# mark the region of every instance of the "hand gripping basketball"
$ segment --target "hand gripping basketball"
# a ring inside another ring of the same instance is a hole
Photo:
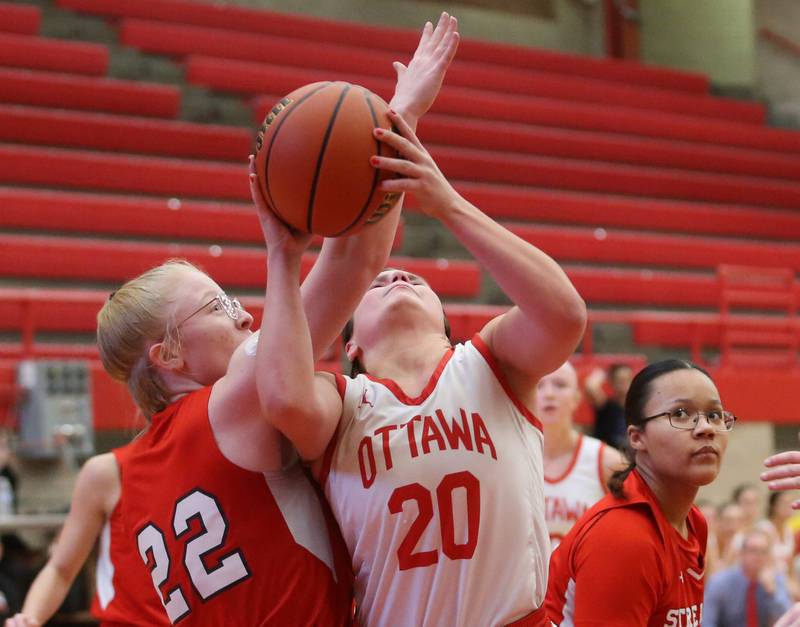
[[[376,154],[387,154],[387,148],[375,139],[372,132],[375,127],[389,128],[386,103],[367,89],[344,82],[318,82],[301,87],[280,100],[266,117],[257,137],[256,170],[259,185],[267,205],[282,221],[298,231],[331,237],[353,234],[369,222],[379,218],[396,199],[379,190],[379,183],[388,173],[379,172],[370,167],[369,158]]]
[[[396,193],[409,192],[414,194],[421,210],[432,217],[440,218],[451,208],[458,197],[457,193],[444,176],[429,153],[404,119],[393,111],[389,111],[389,116],[395,127],[397,132],[380,129],[375,130],[376,137],[389,148],[396,150],[401,158],[378,156],[372,158],[371,162],[374,167],[395,174],[398,178],[386,178],[379,184],[380,191]]]

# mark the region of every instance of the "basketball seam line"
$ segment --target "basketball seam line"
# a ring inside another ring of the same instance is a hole
[[[373,178],[370,190],[365,203],[354,219],[343,229],[333,236],[339,236],[351,228],[362,218],[372,201],[380,176],[380,170],[374,168]],[[379,126],[376,114],[370,98],[373,94],[369,90],[363,89],[362,93],[372,118],[374,127]],[[377,154],[382,156],[382,145],[380,141],[376,139],[375,141]]]
[[[275,127],[275,131],[272,137],[264,164],[264,184],[267,195],[267,200],[272,210],[283,222],[288,223],[288,221],[281,213],[273,199],[269,184],[269,163],[271,158],[271,154],[278,132],[281,130],[282,126],[291,113],[309,98],[323,89],[331,85],[333,83],[329,81],[302,97],[292,108],[286,111],[286,115],[281,119]]]
[[[314,178],[312,182],[311,190],[307,212],[307,231],[312,232],[313,215],[317,185],[318,185],[320,172],[326,149],[339,111],[343,101],[351,88],[351,84],[347,84],[342,91],[331,115],[331,118],[325,133],[318,157]]]

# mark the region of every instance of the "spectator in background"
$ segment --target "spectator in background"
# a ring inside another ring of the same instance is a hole
[[[717,551],[719,558],[717,562],[713,567],[712,572],[733,566],[737,560],[737,549],[734,545],[734,539],[738,537],[743,528],[743,514],[740,506],[734,502],[729,502],[720,506],[718,510],[717,525],[717,543],[718,547]]]
[[[601,369],[597,368],[585,379],[584,386],[587,398],[594,409],[595,414],[594,437],[616,448],[621,448],[627,444],[627,429],[624,410],[625,400],[633,375],[631,367],[624,364],[614,364],[609,367],[608,375]],[[606,381],[610,389],[610,395],[606,390]]]
[[[772,536],[773,544],[773,554],[776,561],[776,566],[780,567],[783,571],[791,576],[790,566],[795,552],[795,536],[789,525],[789,520],[792,515],[791,503],[795,497],[791,492],[782,491],[769,494],[767,512],[767,518],[757,523],[757,527],[764,530]]]
[[[762,529],[753,529],[743,534],[741,551],[737,565],[719,572],[711,577],[706,589],[702,621],[703,627],[771,627],[792,605],[786,576],[775,567],[772,555],[772,537]]]
[[[743,517],[742,524],[744,531],[748,531],[754,528],[762,516],[763,510],[763,498],[759,489],[753,484],[746,483],[738,486],[733,490],[732,498],[741,508]]]
[[[0,482],[4,483],[10,490],[9,496],[11,500],[0,499],[0,514],[5,513],[12,513],[16,511],[18,482],[18,474],[16,468],[16,461],[10,445],[10,437],[8,432],[4,429],[0,429]]]

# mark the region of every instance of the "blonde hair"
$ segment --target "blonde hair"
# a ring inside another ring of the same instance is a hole
[[[165,353],[173,355],[180,350],[180,342],[175,322],[167,312],[168,295],[167,282],[177,270],[188,268],[203,272],[192,264],[182,259],[172,259],[127,282],[112,294],[97,315],[97,342],[102,364],[111,377],[126,383],[132,396],[146,418],[164,409],[169,403],[169,393],[160,377],[150,361],[148,352],[152,342],[163,341]]]

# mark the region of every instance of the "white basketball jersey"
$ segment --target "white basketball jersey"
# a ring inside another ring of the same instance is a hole
[[[602,479],[602,452],[604,445],[603,441],[581,434],[570,467],[559,477],[545,477],[544,487],[546,520],[553,550],[557,547],[561,540],[583,513],[607,494]]]
[[[408,398],[393,381],[373,379],[365,375],[337,378],[345,406],[336,438],[329,448],[322,474],[323,485],[350,552],[355,573],[359,624],[366,626],[485,626],[506,625],[534,612],[544,601],[550,545],[544,518],[543,473],[543,439],[539,421],[513,396],[483,340],[477,334],[473,340],[446,353],[419,398]]]

